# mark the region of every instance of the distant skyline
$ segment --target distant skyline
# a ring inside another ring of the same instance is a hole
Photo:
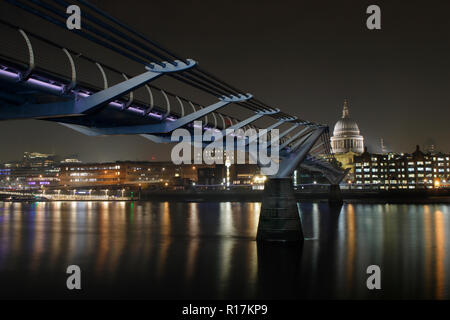
[[[230,83],[285,111],[305,119],[328,124],[332,135],[334,125],[341,115],[344,99],[348,99],[352,118],[356,119],[369,151],[379,151],[381,137],[390,151],[411,153],[417,144],[423,148],[431,142],[440,151],[449,152],[450,89],[448,90],[450,75],[450,22],[448,15],[450,4],[446,1],[320,1],[268,1],[264,0],[224,1],[185,1],[91,0],[94,4],[170,49],[198,61],[202,67]],[[156,144],[137,136],[87,137],[55,123],[28,120],[0,122],[0,162],[20,159],[24,151],[34,151],[62,154],[79,154],[81,161],[98,162],[121,160],[169,160],[171,146]],[[377,3],[382,9],[382,30],[370,31],[365,26],[367,5]],[[5,1],[0,6],[0,19],[20,21],[39,32],[34,20],[18,16]],[[48,32],[48,37],[52,39],[53,33]]]

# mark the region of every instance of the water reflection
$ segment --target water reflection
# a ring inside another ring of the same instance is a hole
[[[327,254],[317,268],[320,270],[318,277],[326,277],[330,278],[327,284],[316,278],[317,273],[311,272],[309,275],[315,278],[314,283],[322,283],[321,290],[327,291],[326,297],[330,296],[329,292],[334,292],[331,296],[339,298],[413,298],[450,299],[450,283],[448,277],[450,267],[447,249],[450,241],[448,233],[449,225],[448,212],[448,205],[379,205],[349,204],[344,206],[337,222],[337,233],[331,236],[332,241],[327,242],[322,235],[319,242],[323,244],[319,250],[306,251],[302,259],[315,261],[317,252],[321,256]],[[364,284],[367,278],[366,267],[373,264],[378,265],[382,268],[382,292],[369,292]],[[314,220],[314,210],[309,209],[307,204],[301,207],[303,216],[309,216]],[[328,266],[326,271],[319,268],[325,262]],[[324,214],[326,210],[321,210],[321,219],[327,220]],[[320,224],[322,230],[325,224]],[[328,234],[333,229],[328,229]],[[332,279],[330,274],[335,274]]]
[[[436,278],[436,299],[444,299],[445,281],[445,272],[444,267],[445,267],[444,263],[446,258],[445,251],[445,225],[443,213],[439,210],[435,211],[436,228],[435,226],[436,234],[436,259],[435,257],[436,265],[436,270],[435,274]]]
[[[450,299],[448,246],[450,241],[448,205],[381,205],[347,204],[342,207],[330,207],[325,203],[304,203],[299,205],[306,240],[303,246],[287,246],[257,245],[255,239],[261,203],[178,203],[122,202],[56,202],[52,203],[0,203],[0,297],[65,297],[65,270],[68,265],[78,264],[82,269],[86,297],[193,298],[423,298]],[[382,292],[369,292],[366,287],[366,267],[374,263],[382,268]]]

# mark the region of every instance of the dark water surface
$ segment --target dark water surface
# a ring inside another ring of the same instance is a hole
[[[385,298],[450,299],[450,205],[385,205],[347,204],[340,208],[330,208],[328,204],[302,203],[300,208],[306,240],[303,246],[258,245],[255,240],[260,208],[260,203],[206,203],[94,202],[57,202],[53,203],[0,203],[0,298],[132,298],[155,299],[238,299],[271,298],[284,299],[313,298],[364,299]],[[70,265],[79,265],[82,271],[82,290],[78,292],[66,290],[66,268]],[[369,291],[366,286],[368,265],[380,265],[382,274],[380,291]]]

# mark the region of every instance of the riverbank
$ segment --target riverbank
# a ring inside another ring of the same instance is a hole
[[[173,202],[262,202],[264,195],[264,191],[260,190],[197,190],[149,191],[143,190],[139,195],[138,191],[133,198],[119,197],[78,197],[73,199],[69,196],[61,198],[51,198],[37,197],[29,195],[10,197],[0,197],[0,201],[11,202],[47,202],[86,201],[94,202],[99,201],[143,201],[164,202],[168,201]],[[353,190],[342,190],[343,200],[348,203],[363,203],[384,204],[388,203],[397,204],[450,204],[450,191],[446,190],[407,190],[375,191]],[[324,190],[296,190],[295,195],[298,200],[304,202],[324,202],[328,201],[328,193]]]
[[[376,192],[345,190],[342,194],[344,201],[350,203],[397,203],[395,204],[407,203],[428,204],[437,203],[450,204],[450,192],[446,190],[442,191],[418,190],[420,191],[378,191]],[[264,191],[239,191],[223,190],[221,191],[184,191],[162,192],[150,192],[141,194],[141,200],[148,201],[164,201],[187,202],[262,202],[264,195]],[[310,192],[302,190],[295,192],[295,196],[299,201],[318,202],[323,202],[328,201],[328,192]]]

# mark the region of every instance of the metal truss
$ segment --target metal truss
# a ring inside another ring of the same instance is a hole
[[[78,0],[79,4],[88,8],[87,12],[95,12],[96,16],[87,14],[83,29],[74,33],[141,66],[145,72],[135,76],[104,64],[8,22],[0,21],[0,28],[5,28],[17,42],[17,47],[22,47],[23,52],[19,55],[0,47],[0,120],[33,119],[53,121],[84,134],[92,136],[107,135],[139,135],[156,143],[173,143],[171,135],[175,130],[183,129],[190,133],[196,130],[194,123],[203,118],[207,122],[199,129],[202,133],[211,130],[222,135],[222,142],[214,141],[226,147],[226,138],[233,132],[249,129],[260,129],[257,135],[241,142],[234,142],[236,147],[248,153],[253,143],[273,130],[289,122],[290,126],[279,134],[279,144],[272,146],[272,139],[265,144],[269,152],[279,151],[281,160],[277,177],[289,177],[299,165],[322,172],[334,182],[341,179],[342,170],[335,168],[320,158],[324,154],[328,154],[330,150],[327,126],[299,119],[264,103],[254,97],[235,88],[202,69],[191,59],[183,59],[95,7],[85,0]],[[7,0],[10,4],[65,29],[65,14],[61,9],[68,3],[62,0],[55,0],[52,4],[40,1],[24,2],[12,0]],[[189,99],[155,86],[150,83],[163,76],[167,77],[213,96],[217,102],[203,107]],[[66,62],[65,70],[71,70],[63,76],[54,70],[44,69],[35,58],[37,48],[36,43],[45,43],[56,55],[60,55]],[[233,103],[250,111],[253,115],[244,119],[235,119],[218,111]],[[81,82],[80,63],[90,65],[91,70],[95,70],[100,80],[98,84]],[[265,128],[253,125],[263,117],[269,117],[276,121]],[[158,105],[155,101],[157,91],[162,95],[165,106]],[[137,90],[147,93],[147,101],[138,98]],[[113,85],[111,74],[115,74],[123,80]],[[120,114],[120,121],[110,120],[111,114]],[[16,56],[28,56],[27,60],[18,60]],[[102,29],[110,30],[112,34],[103,33]],[[180,110],[177,114],[174,109],[177,104]],[[51,17],[44,12],[52,12]]]

